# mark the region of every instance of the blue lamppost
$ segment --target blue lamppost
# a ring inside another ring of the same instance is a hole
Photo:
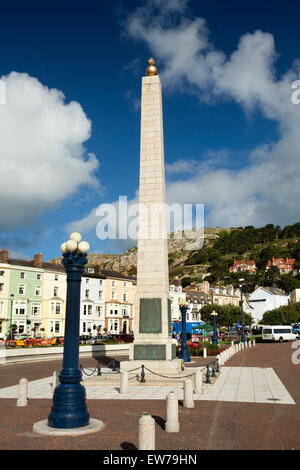
[[[179,355],[179,358],[183,359],[185,363],[186,362],[191,362],[187,344],[186,325],[186,314],[188,307],[188,303],[183,300],[181,300],[179,304],[182,320],[182,336],[181,347]]]
[[[89,249],[89,244],[81,240],[81,235],[75,232],[70,235],[69,240],[61,245],[61,250],[63,254],[63,258],[62,262],[65,267],[67,275],[67,294],[64,345],[63,362],[63,367],[59,376],[60,383],[56,388],[54,392],[52,408],[48,418],[48,424],[50,427],[67,429],[85,426],[89,424],[89,415],[86,404],[86,394],[84,386],[80,383],[82,379],[82,375],[79,365],[79,333],[80,311],[80,293],[81,277],[84,267],[87,262],[87,253]]]
[[[241,304],[242,318],[241,335],[241,342],[245,343],[244,323],[244,319],[243,304],[242,283],[245,280],[241,278],[242,279],[239,279],[240,284],[239,284],[241,296]]]
[[[213,311],[211,314],[211,315],[213,319],[213,334],[212,343],[218,345],[217,328],[216,324],[217,312]]]

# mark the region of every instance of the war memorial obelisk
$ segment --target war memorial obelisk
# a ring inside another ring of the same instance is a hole
[[[142,77],[141,118],[140,160],[139,202],[137,273],[137,287],[135,305],[135,316],[134,341],[130,346],[129,361],[121,362],[121,371],[128,370],[143,364],[155,372],[171,374],[178,374],[181,370],[181,361],[176,358],[176,343],[172,338],[171,317],[171,309],[169,297],[169,285],[167,232],[165,208],[165,179],[163,125],[162,100],[161,82],[152,57],[146,70],[146,76]]]

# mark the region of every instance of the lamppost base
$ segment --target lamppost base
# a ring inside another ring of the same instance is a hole
[[[86,404],[86,396],[85,387],[78,383],[74,384],[59,384],[54,391],[53,404],[48,419],[48,426],[53,428],[68,429],[77,428],[89,425],[89,415]]]
[[[179,353],[179,359],[183,359],[185,363],[187,363],[191,362],[190,356],[188,351],[184,351]]]
[[[36,423],[33,426],[33,431],[39,434],[56,436],[75,436],[87,434],[95,432],[101,431],[105,426],[103,422],[99,420],[90,418],[88,425],[77,428],[65,429],[50,427],[48,424],[48,420],[44,420]]]

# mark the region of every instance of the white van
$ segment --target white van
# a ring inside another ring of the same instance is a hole
[[[279,325],[270,325],[266,326],[263,326],[262,335],[262,340],[271,341],[277,341],[281,342],[286,341],[293,341],[299,337],[295,334],[294,334],[292,330],[293,330],[291,326]]]

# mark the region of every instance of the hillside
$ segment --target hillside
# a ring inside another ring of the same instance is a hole
[[[277,286],[286,290],[297,284],[298,278],[290,280],[291,276],[282,276],[272,268],[266,275],[265,268],[267,263],[273,256],[277,258],[294,258],[296,262],[296,267],[300,269],[300,222],[283,228],[269,224],[262,228],[244,227],[226,229],[222,228],[204,228],[204,240],[202,249],[188,251],[187,246],[195,240],[196,230],[187,231],[183,234],[176,232],[170,235],[168,242],[169,272],[171,282],[177,276],[187,284],[191,281],[201,282],[204,278],[213,283],[221,283],[237,285],[239,275],[229,274],[228,270],[234,259],[243,259],[254,260],[258,269],[255,275],[247,273],[243,274],[249,285],[249,291],[257,285],[270,285]],[[136,275],[137,248],[135,247],[120,254],[111,255],[94,253],[88,255],[89,266],[97,261],[102,263],[103,267],[132,275]],[[56,258],[51,262],[60,262],[61,258]]]
[[[171,234],[168,240],[168,249],[169,257],[170,275],[172,269],[176,271],[176,268],[183,268],[183,274],[190,271],[190,268],[183,266],[189,257],[190,251],[186,249],[186,245],[194,242],[196,235],[196,230],[190,230],[183,233],[177,232]],[[93,264],[96,262],[102,262],[103,268],[115,270],[121,272],[127,272],[132,275],[136,274],[137,256],[137,246],[120,254],[108,254],[94,253],[88,254],[88,266]],[[204,246],[211,246],[218,237],[218,232],[231,229],[217,228],[204,228]],[[62,258],[60,257],[49,260],[54,263],[60,263]],[[199,232],[197,235],[200,238]]]

